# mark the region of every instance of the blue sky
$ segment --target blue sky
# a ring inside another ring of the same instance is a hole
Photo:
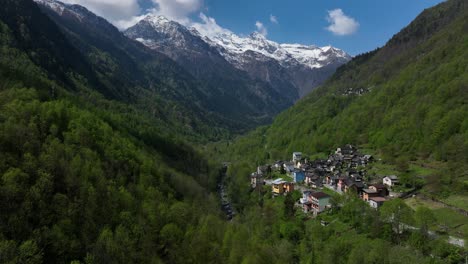
[[[383,46],[390,38],[413,20],[423,9],[436,5],[444,0],[292,0],[151,0],[61,0],[65,2],[81,4],[98,14],[106,18],[120,28],[124,28],[134,24],[143,15],[149,12],[161,14],[189,26],[196,26],[207,33],[221,31],[226,29],[240,35],[247,35],[255,31],[263,32],[267,38],[280,43],[296,43],[321,46],[330,45],[340,48],[353,55],[373,50],[378,47]],[[272,21],[272,16],[276,17],[277,23]],[[335,22],[332,28],[328,27]]]
[[[208,8],[207,15],[215,18],[218,24],[240,34],[248,34],[255,29],[254,22],[259,21],[264,23],[268,30],[268,38],[281,43],[290,43],[315,44],[320,46],[331,45],[343,49],[353,55],[372,50],[385,44],[390,38],[413,20],[424,9],[442,2],[441,0],[322,0],[238,0],[234,1],[228,0],[207,0],[205,3]],[[345,15],[355,19],[360,25],[354,34],[343,36],[337,36],[325,29],[329,24],[326,18],[328,10],[341,9]],[[277,16],[278,24],[270,23],[270,14]]]

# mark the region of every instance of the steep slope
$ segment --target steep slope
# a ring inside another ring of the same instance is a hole
[[[271,126],[260,129],[251,135],[242,139],[227,152],[234,153],[232,159],[255,160],[285,158],[293,151],[301,151],[308,153],[326,152],[334,147],[345,144],[365,144],[369,147],[383,152],[389,160],[397,158],[406,160],[419,158],[447,161],[457,164],[453,176],[462,175],[468,160],[468,122],[466,118],[468,114],[468,33],[468,14],[466,1],[453,0],[445,2],[434,8],[426,10],[408,26],[395,36],[382,48],[355,58],[349,63],[339,68],[329,81],[290,109],[279,115]]]
[[[224,82],[219,85],[229,87],[229,93],[224,93],[211,87],[209,83],[195,77],[166,56],[124,36],[120,31],[105,20],[95,15],[79,5],[70,5],[52,0],[37,0],[43,11],[47,14],[59,25],[65,35],[76,48],[84,54],[104,86],[111,87],[123,94],[118,100],[134,104],[172,125],[183,124],[177,131],[186,134],[197,134],[201,137],[218,137],[231,132],[237,133],[269,121],[273,115],[288,105],[275,101],[266,94],[263,99],[254,91],[245,91],[237,87],[235,82]]]
[[[169,134],[175,134],[191,137],[195,140],[223,135],[244,127],[241,123],[223,116],[210,110],[209,102],[206,98],[203,86],[187,72],[166,56],[148,49],[139,43],[128,39],[124,36],[113,26],[103,19],[96,16],[84,8],[76,5],[66,5],[56,1],[46,0],[37,1],[44,12],[58,24],[59,28],[49,20],[49,24],[53,24],[53,31],[68,42],[70,53],[76,50],[79,54],[69,59],[66,63],[77,61],[86,64],[87,73],[74,72],[80,75],[77,82],[81,88],[99,91],[108,98],[131,104],[139,109],[149,113],[161,123],[166,124],[161,126],[161,130],[165,130]],[[63,48],[57,43],[58,49],[43,50],[44,55]],[[53,42],[56,38],[49,37],[49,42]],[[88,79],[97,80],[92,83]],[[43,27],[47,30],[52,27]],[[88,81],[90,85],[86,88]]]
[[[273,90],[279,94],[290,103],[305,95],[331,75],[337,67],[348,61],[351,57],[341,50],[330,47],[319,48],[314,46],[292,45],[288,44],[282,45],[269,40],[260,34],[254,33],[247,37],[242,38],[232,33],[225,33],[213,36],[203,36],[194,28],[190,29],[176,22],[169,20],[162,16],[149,15],[140,22],[126,30],[125,34],[131,38],[135,39],[154,49],[162,52],[179,62],[196,75],[208,81],[217,76],[232,75],[230,82],[235,81],[241,85],[251,86],[250,82],[256,80],[268,84],[264,89],[263,93]],[[199,68],[199,64],[207,65]],[[220,82],[215,79],[212,83]]]
[[[87,76],[91,85],[101,88],[97,77],[90,69],[90,64],[84,59],[80,52],[69,43],[54,23],[40,13],[37,6],[31,1],[20,1],[16,3],[10,3],[0,10],[0,17],[3,23],[2,32],[6,35],[2,40],[2,44],[23,51],[26,58],[20,58],[30,60],[39,67],[43,69],[42,73],[46,74],[48,78],[54,79],[66,85],[71,89],[78,89],[76,83],[77,76],[73,76],[74,72],[76,75]],[[15,53],[10,53],[6,51],[2,51],[2,67],[8,70],[9,74],[15,74],[15,72],[22,72],[21,66],[15,68],[16,64],[9,65],[8,59],[15,61]],[[11,15],[20,12],[24,13],[24,17],[20,19]],[[100,89],[100,93],[111,94],[108,90]]]
[[[0,13],[0,263],[69,263],[73,261],[83,263],[137,263],[193,261],[196,253],[208,251],[198,242],[200,237],[215,242],[195,229],[205,226],[213,227],[222,223],[217,204],[210,196],[216,185],[217,171],[196,151],[185,143],[161,132],[161,126],[170,125],[160,121],[149,114],[117,101],[105,99],[86,82],[84,76],[90,76],[85,67],[93,68],[82,54],[73,47],[55,24],[30,0],[4,0]],[[186,254],[174,254],[179,243],[196,250]],[[96,77],[97,85],[104,78]]]

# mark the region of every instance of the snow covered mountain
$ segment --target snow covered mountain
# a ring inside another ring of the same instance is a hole
[[[150,48],[166,55],[183,67],[195,77],[210,86],[209,90],[218,90],[219,98],[226,97],[222,100],[228,100],[231,95],[246,103],[253,94],[270,102],[269,108],[274,107],[273,112],[279,111],[292,104],[321,84],[335,72],[336,68],[349,61],[351,57],[343,51],[330,46],[323,47],[309,46],[297,44],[280,44],[270,40],[255,32],[245,38],[230,32],[208,37],[203,35],[194,28],[190,28],[161,16],[149,15],[122,33],[128,37],[141,43]],[[68,5],[55,0],[34,0],[38,3],[52,10],[60,16],[71,17],[84,22],[96,19],[96,25],[110,26],[103,19],[93,15],[83,7],[76,5]],[[105,32],[116,33],[109,27]]]
[[[126,30],[125,34],[129,37],[139,41],[149,47],[160,51],[178,61],[181,56],[199,55],[205,53],[212,57],[218,57],[217,60],[223,59],[236,68],[247,73],[253,79],[260,80],[268,83],[278,92],[294,101],[305,95],[328,78],[337,68],[352,59],[347,53],[339,49],[329,46],[324,47],[308,46],[297,44],[280,44],[270,40],[256,32],[246,37],[240,37],[233,33],[225,33],[212,36],[203,36],[194,28],[188,28],[176,22],[169,20],[163,16],[149,15],[134,26]]]
[[[343,51],[329,46],[321,48],[316,46],[308,46],[297,44],[279,44],[269,40],[261,34],[254,32],[250,36],[243,38],[233,34],[223,34],[210,38],[205,36],[205,40],[218,48],[223,55],[230,61],[235,64],[237,63],[242,64],[238,57],[248,51],[252,51],[276,60],[282,65],[288,67],[292,64],[300,64],[308,67],[312,69],[317,68],[322,68],[338,61],[347,62],[352,58]]]

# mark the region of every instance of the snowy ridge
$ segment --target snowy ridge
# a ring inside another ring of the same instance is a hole
[[[54,0],[34,0],[35,3],[41,4],[44,6],[48,7],[56,12],[61,15],[62,15],[65,9],[65,4],[62,3]]]
[[[195,37],[201,38],[204,41],[218,50],[220,54],[224,56],[226,60],[233,64],[237,67],[241,67],[245,56],[249,56],[245,53],[253,52],[266,57],[277,61],[283,66],[287,67],[291,66],[302,65],[312,69],[317,68],[321,68],[338,61],[344,63],[352,58],[347,53],[339,49],[330,46],[318,47],[313,45],[309,46],[298,44],[280,44],[273,41],[269,40],[264,36],[256,32],[252,33],[247,37],[241,37],[233,33],[225,33],[212,36],[203,36],[194,28],[188,28],[163,16],[149,15],[139,22],[149,23],[155,31],[162,34],[171,36],[173,41],[177,42],[184,41],[180,37],[180,31],[184,31],[191,34]],[[138,40],[147,45],[155,44],[151,40],[139,38]],[[260,55],[255,57],[262,59]]]
[[[71,14],[75,16],[80,20],[84,18],[83,14],[81,14],[75,11],[71,8],[69,8],[73,5],[66,4],[59,1],[53,0],[32,0],[36,3],[49,8],[61,16],[66,12]]]
[[[225,56],[228,61],[235,63],[241,60],[238,56],[250,51],[255,52],[263,55],[269,58],[279,61],[281,65],[285,66],[289,64],[301,64],[310,68],[322,68],[337,60],[347,61],[352,58],[343,51],[330,46],[318,47],[313,45],[309,46],[298,44],[280,44],[267,39],[261,34],[255,32],[245,38],[240,37],[232,33],[219,35],[211,38],[205,36],[205,40],[212,45],[217,46],[221,53]]]

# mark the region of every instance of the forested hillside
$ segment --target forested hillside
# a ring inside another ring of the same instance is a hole
[[[126,38],[114,27],[104,20],[93,16],[97,21],[91,19],[88,24],[76,23],[72,16],[67,21],[65,17],[61,28],[45,15],[33,1],[9,1],[5,8],[0,11],[5,33],[12,35],[1,39],[5,42],[2,59],[7,74],[17,73],[16,79],[39,86],[36,80],[41,72],[44,79],[55,81],[69,91],[76,93],[98,92],[107,99],[129,104],[146,113],[158,122],[161,131],[169,135],[190,138],[194,141],[205,141],[209,139],[222,138],[232,131],[245,128],[238,122],[211,111],[203,105],[205,96],[201,85],[173,61],[163,55],[149,50],[142,45]],[[24,69],[20,63],[23,57],[15,57],[16,50],[20,51],[40,69],[33,72]],[[6,49],[15,48],[12,52]]]
[[[451,169],[450,180],[459,191],[462,186],[466,192],[466,165],[468,161],[468,70],[468,14],[466,1],[454,0],[426,10],[407,27],[397,34],[383,47],[372,52],[358,56],[349,63],[341,67],[327,83],[291,108],[278,116],[271,126],[261,128],[247,136],[240,138],[228,147],[226,160],[249,160],[255,163],[270,159],[281,159],[289,157],[293,151],[302,151],[311,155],[322,152],[327,153],[334,147],[349,144],[361,145],[380,152],[389,163],[414,161],[418,159],[443,161],[449,163]]]
[[[109,87],[102,84],[80,52],[72,47],[52,21],[31,1],[3,1],[0,13],[0,209],[0,263],[69,263],[74,260],[90,263],[157,263],[164,259],[174,263],[197,258],[198,252],[206,252],[209,241],[213,240],[206,228],[222,224],[217,202],[210,194],[214,190],[218,172],[190,146],[181,141],[171,132],[179,128],[168,121],[160,120],[136,107],[110,100],[99,94],[113,91],[95,89]],[[191,249],[184,254],[176,253],[176,247],[182,244]]]
[[[398,156],[453,161],[457,171],[466,163],[466,122],[467,10],[465,1],[451,0],[425,12],[411,25],[380,50],[357,58],[338,72],[325,86],[279,117],[271,127],[264,127],[233,144],[218,144],[215,151],[204,157],[189,141],[204,142],[224,137],[234,123],[201,107],[195,99],[202,90],[186,73],[166,58],[143,51],[149,63],[132,67],[120,63],[138,56],[120,45],[140,45],[124,42],[110,43],[91,29],[58,26],[30,0],[4,0],[0,9],[0,263],[362,263],[461,263],[464,259],[464,249],[448,245],[445,238],[428,237],[428,226],[433,224],[431,214],[421,209],[413,216],[411,209],[396,198],[380,213],[355,197],[333,197],[334,208],[314,221],[294,208],[298,193],[273,199],[269,193],[251,192],[247,177],[256,162],[283,156],[293,149],[312,154],[342,143],[367,144],[394,158]],[[226,157],[234,161],[228,171],[229,193],[237,214],[232,221],[227,221],[215,192],[220,175],[219,162]],[[395,232],[395,221],[388,222],[396,214],[422,232]],[[155,74],[147,78],[145,67],[149,67]],[[158,87],[143,89],[147,81]],[[188,89],[194,93],[178,100]],[[454,178],[448,185],[457,183],[460,179]],[[329,222],[328,226],[321,225],[321,219]],[[230,154],[221,153],[226,147]],[[362,90],[362,96],[353,94]]]

